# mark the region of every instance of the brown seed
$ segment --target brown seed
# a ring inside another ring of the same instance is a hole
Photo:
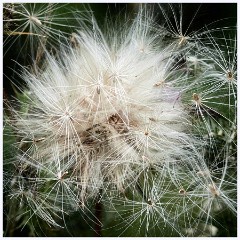
[[[192,98],[194,101],[198,102],[200,99],[199,95],[195,93],[193,93]]]
[[[233,76],[232,72],[230,70],[227,74],[227,78],[230,80],[232,80]]]
[[[179,190],[179,192],[181,195],[185,195],[186,193],[185,188],[184,190],[183,188]]]

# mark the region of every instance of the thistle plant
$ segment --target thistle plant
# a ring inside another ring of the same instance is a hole
[[[62,13],[56,13],[63,6],[36,4],[15,4],[4,6],[6,42],[12,44],[25,34],[30,39],[28,47],[32,61],[32,67],[21,66],[17,74],[25,82],[24,88],[14,83],[15,99],[5,99],[4,136],[4,200],[6,224],[5,235],[12,236],[18,227],[21,231],[28,229],[28,235],[41,235],[52,236],[54,228],[60,236],[72,234],[68,223],[75,218],[78,223],[92,229],[92,235],[113,236],[215,236],[223,229],[228,232],[219,217],[230,214],[232,222],[236,222],[236,98],[237,67],[235,27],[224,26],[217,28],[210,25],[189,34],[190,24],[183,29],[183,9],[170,4],[168,10],[163,6],[141,5],[132,16],[106,21],[104,27],[99,25],[92,12],[86,10],[75,13],[67,19],[76,22],[67,33]],[[33,14],[38,7],[41,14]],[[197,10],[192,20],[198,15]]]

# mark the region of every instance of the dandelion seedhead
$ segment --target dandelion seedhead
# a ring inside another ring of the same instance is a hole
[[[99,26],[92,12],[74,15],[78,22],[74,32],[62,42],[56,39],[58,31],[54,28],[62,25],[57,21],[63,21],[63,15],[55,12],[62,6],[37,3],[33,5],[21,4],[4,4],[5,32],[9,35],[29,35],[38,37],[38,44],[42,50],[42,64],[34,63],[34,71],[22,69],[20,76],[26,84],[26,88],[16,87],[20,90],[15,101],[6,101],[5,129],[11,132],[11,146],[14,150],[14,154],[5,160],[4,170],[5,202],[6,206],[15,205],[14,215],[9,209],[7,216],[10,222],[19,221],[21,230],[27,227],[36,231],[34,222],[43,222],[44,226],[56,228],[59,232],[64,228],[68,230],[68,218],[78,211],[94,231],[103,235],[130,236],[203,236],[216,235],[220,224],[215,215],[227,209],[236,214],[236,59],[236,38],[226,38],[227,29],[217,31],[224,36],[225,47],[220,44],[212,31],[206,28],[190,34],[182,28],[183,11],[181,6],[180,20],[170,4],[176,26],[172,24],[171,16],[160,6],[159,10],[166,21],[166,27],[156,22],[157,17],[148,4],[139,8],[133,19],[126,16],[124,24],[120,21],[115,24],[108,22],[105,28]],[[6,235],[10,235],[11,223],[6,226]],[[32,49],[31,53],[36,52],[36,43],[30,45]],[[170,34],[171,38],[167,42],[164,38]],[[36,60],[38,56],[32,54],[32,59]],[[107,231],[113,228],[114,234]],[[40,9],[36,15],[34,9]]]

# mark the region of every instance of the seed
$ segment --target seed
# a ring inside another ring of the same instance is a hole
[[[179,194],[184,195],[186,194],[185,188],[184,190],[183,188],[179,190]]]
[[[41,21],[37,18],[33,16],[31,16],[30,15],[29,20],[35,23],[36,25],[41,26],[42,26],[42,25]]]

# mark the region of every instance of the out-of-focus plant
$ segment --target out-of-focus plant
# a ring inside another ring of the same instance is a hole
[[[13,69],[16,75],[23,80],[26,86],[22,87],[14,82],[15,98],[5,97],[4,134],[4,200],[5,236],[28,235],[63,236],[67,235],[82,236],[100,235],[105,236],[202,236],[233,235],[226,229],[230,221],[236,226],[236,122],[237,82],[236,32],[234,27],[225,26],[223,21],[219,21],[219,29],[211,24],[190,33],[191,22],[185,27],[183,5],[140,5],[134,14],[116,18],[110,17],[100,26],[91,11],[79,4],[77,13],[71,4],[4,4],[3,12],[4,22],[4,49],[5,57],[16,43],[21,45],[15,57],[16,64],[21,57],[28,61],[20,64],[20,70]],[[80,233],[73,230],[75,225],[83,225],[82,229],[92,229]],[[226,225],[219,216],[230,216]],[[197,18],[198,8],[191,21]]]

